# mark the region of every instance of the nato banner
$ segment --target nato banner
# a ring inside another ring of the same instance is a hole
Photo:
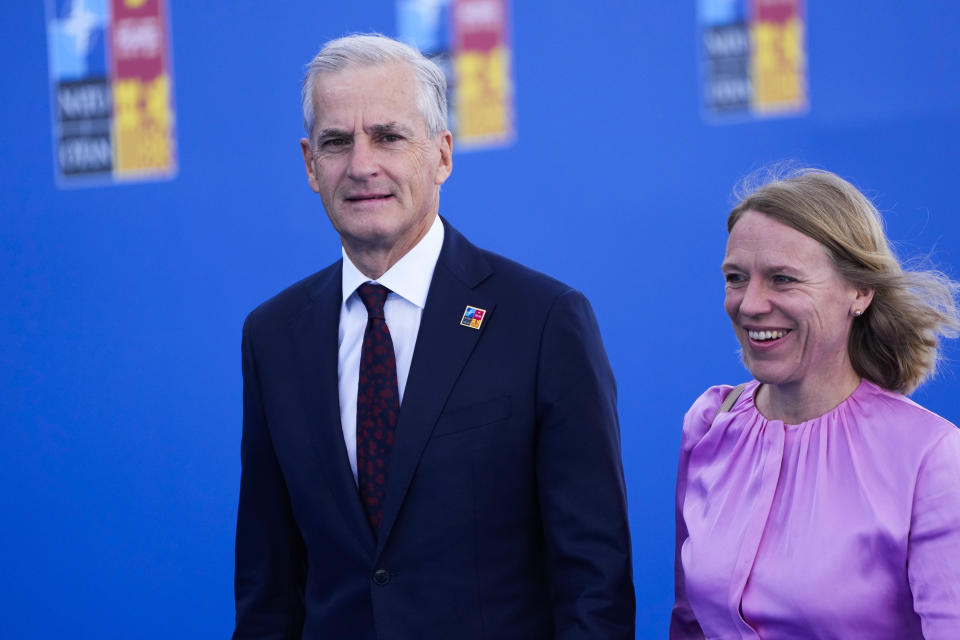
[[[698,18],[701,35],[701,64],[703,83],[704,112],[709,119],[766,117],[802,113],[808,109],[804,0],[698,0]]]
[[[415,46],[444,70],[448,84],[449,126],[454,135],[456,149],[472,149],[504,146],[513,142],[515,134],[513,88],[511,68],[511,47],[508,31],[509,0],[398,0],[397,6],[399,39]]]
[[[47,0],[48,38],[53,119],[55,170],[58,185],[65,186],[170,178],[176,173],[175,123],[170,65],[169,31],[164,0]]]

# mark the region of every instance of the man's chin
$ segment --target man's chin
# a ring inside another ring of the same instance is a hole
[[[340,231],[340,236],[344,245],[363,251],[389,251],[401,242],[403,237],[402,231],[397,229],[393,226],[382,224],[374,224],[356,228],[344,229]]]

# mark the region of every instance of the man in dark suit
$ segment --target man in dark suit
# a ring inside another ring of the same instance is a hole
[[[635,607],[614,382],[590,305],[577,290],[474,246],[438,215],[439,189],[452,170],[452,136],[446,129],[445,81],[438,67],[407,46],[381,36],[352,36],[327,43],[308,68],[303,90],[306,137],[301,142],[307,177],[343,242],[343,259],[282,292],[250,313],[243,330],[244,411],[235,580],[237,612],[235,638],[291,638],[365,640],[633,639]]]

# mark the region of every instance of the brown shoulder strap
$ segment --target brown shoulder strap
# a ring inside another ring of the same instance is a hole
[[[721,413],[729,411],[736,402],[744,390],[748,383],[741,383],[732,389],[728,394],[723,402],[720,406],[717,412],[717,416]]]

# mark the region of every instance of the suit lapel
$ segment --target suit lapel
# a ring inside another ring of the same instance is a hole
[[[338,347],[339,318],[342,299],[342,262],[338,267],[329,269],[321,280],[311,284],[309,293],[313,303],[295,319],[293,326],[294,338],[304,375],[301,401],[306,408],[308,439],[320,461],[320,466],[333,496],[342,511],[343,521],[373,550],[375,542],[358,496],[344,442],[339,410]]]
[[[391,459],[383,519],[378,536],[377,558],[382,551],[401,506],[424,448],[445,405],[449,394],[482,334],[484,323],[479,330],[459,325],[467,305],[485,309],[488,315],[493,312],[495,301],[474,291],[474,287],[491,273],[491,269],[478,250],[470,244],[448,224],[446,224],[444,245],[435,269],[427,301],[422,315],[412,363],[396,428],[397,435]]]

